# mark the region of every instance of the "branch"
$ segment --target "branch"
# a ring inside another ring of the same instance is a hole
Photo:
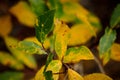
[[[105,74],[105,71],[101,63],[95,55],[94,58],[94,59],[98,66],[100,70],[100,72]]]

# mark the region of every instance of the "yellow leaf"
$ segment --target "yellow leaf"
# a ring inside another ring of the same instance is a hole
[[[23,24],[28,26],[29,27],[33,27],[36,22],[35,19],[36,19],[36,15],[32,12],[28,4],[24,1],[19,1],[17,4],[12,7],[11,7],[9,11],[16,17],[17,17],[18,20]]]
[[[68,79],[71,80],[84,80],[82,76],[73,70],[72,69],[68,69],[68,73],[67,71],[68,75]]]
[[[120,44],[116,43],[115,42],[112,46],[111,51],[111,57],[113,60],[120,61]]]
[[[18,44],[19,40],[18,40],[14,38],[9,36],[10,37],[7,36],[5,37],[4,38],[5,42],[7,47],[12,54],[20,61],[30,68],[35,69],[37,68],[37,65],[33,56],[28,54],[26,54],[22,52],[20,52],[20,51],[16,49],[16,47]]]
[[[25,40],[34,42],[35,43],[39,45],[40,46],[42,46],[40,42],[38,41],[36,37],[28,37],[26,38],[25,39]],[[48,49],[50,46],[50,40],[51,39],[47,38],[44,43],[43,46],[44,44],[45,49]]]
[[[53,32],[55,34],[58,32],[62,24],[62,22],[57,19],[55,19],[54,22],[55,26]]]
[[[85,15],[87,15],[89,12],[84,8],[77,2],[69,0],[70,1],[66,1],[62,2],[63,6],[64,15],[62,16],[60,20],[67,22],[71,22],[72,20],[72,22],[76,20],[77,18],[77,14],[82,13]]]
[[[47,71],[51,70],[53,73],[59,73],[60,69],[62,68],[62,64],[60,60],[52,60],[49,64],[47,68]]]
[[[55,74],[55,73],[59,73],[59,72],[62,67],[62,65],[61,61],[57,60],[52,60],[49,64],[46,71],[50,71],[48,70],[52,71],[54,80],[58,80],[59,76],[59,74]]]
[[[104,74],[100,73],[95,73],[91,74],[84,76],[84,80],[113,80],[111,78]]]
[[[68,39],[69,35],[69,28],[66,24],[62,23],[64,24],[61,24],[59,29],[57,31],[55,35],[56,35],[55,40],[55,50],[59,59],[61,60],[66,52]],[[56,26],[57,26],[57,25],[56,24]]]
[[[24,69],[24,65],[13,57],[13,56],[6,52],[0,51],[0,63],[1,63],[5,66],[10,66],[10,67],[15,69],[20,70]]]
[[[89,13],[87,17],[88,19],[88,20],[93,28],[93,30],[97,33],[99,33],[102,29],[102,27],[99,19],[94,15],[90,13],[90,15]]]
[[[6,15],[4,16],[0,16],[0,36],[5,37],[3,36],[7,36],[10,32],[12,28],[11,18],[10,15]]]
[[[36,73],[35,78],[34,80],[45,80],[45,77],[43,73],[45,66],[44,66]]]
[[[68,49],[63,59],[63,62],[66,63],[76,63],[80,61],[81,60],[93,60],[94,58],[93,54],[91,52],[88,48],[84,46],[80,46],[79,48],[74,48],[76,47],[70,48]]]
[[[111,54],[109,50],[108,52],[104,53],[105,54],[101,56],[100,54],[100,57],[102,60],[103,65],[105,65],[109,62]]]
[[[87,27],[94,37],[95,35],[96,37],[96,34],[92,26],[88,20],[88,15],[87,17],[84,13],[81,13],[77,14],[77,16],[83,23],[87,25],[86,27]]]
[[[93,33],[92,35],[90,28],[89,30],[88,25],[84,24],[76,24],[78,25],[74,25],[71,29],[70,32],[70,36],[68,45],[72,46],[76,45],[83,44],[85,43],[93,37]]]
[[[50,62],[48,66],[46,71],[50,71],[48,70],[52,71],[54,80],[58,80],[59,76],[59,74],[55,74],[55,73],[59,73],[60,69],[62,68],[62,64],[61,61],[57,60],[54,60]],[[37,73],[35,76],[35,80],[45,80],[45,77],[43,73],[45,66],[43,66]]]

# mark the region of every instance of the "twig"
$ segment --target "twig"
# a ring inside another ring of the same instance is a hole
[[[96,56],[94,56],[94,59],[98,66],[100,70],[100,72],[105,74],[105,72],[102,65]]]

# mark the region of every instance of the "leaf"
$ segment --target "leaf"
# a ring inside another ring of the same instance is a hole
[[[120,4],[118,4],[116,8],[114,10],[111,17],[110,22],[110,27],[113,28],[119,23],[120,23]]]
[[[63,6],[60,0],[48,0],[48,4],[47,2],[49,8],[52,9],[56,9],[55,17],[57,18],[61,18],[62,17],[64,13],[63,12]]]
[[[57,60],[52,60],[49,64],[46,71],[52,71],[54,80],[58,80],[59,78],[59,74],[61,67],[62,69],[62,65],[61,61]]]
[[[63,62],[66,63],[76,63],[82,60],[93,60],[94,58],[93,54],[92,53],[88,48],[84,46],[81,46],[77,48],[76,47],[70,48],[68,49],[63,59]]]
[[[64,5],[64,9],[66,14],[67,13],[67,14],[75,14],[75,13],[79,13],[81,11],[81,13],[83,13],[84,15],[88,15],[90,13],[87,11],[87,9],[84,8],[83,6],[81,6],[78,2],[73,2],[73,1],[71,1],[71,0],[67,1],[63,4]],[[69,10],[67,11],[67,10]],[[70,11],[68,12],[68,11]]]
[[[111,55],[111,51],[109,51],[105,53],[102,55],[102,62],[103,60],[102,64],[105,65],[109,62]]]
[[[47,58],[47,60],[45,66],[44,72],[45,72],[49,64],[53,59],[53,56],[55,56],[51,53],[50,53]]]
[[[57,60],[52,60],[49,64],[46,71],[52,71],[54,80],[58,80],[59,78],[59,73],[62,67],[62,65],[61,61]]]
[[[43,73],[44,71],[45,66],[44,66],[36,73],[35,78],[34,80],[45,80],[45,77]]]
[[[70,31],[70,36],[68,44],[69,46],[73,46],[77,45],[84,44],[88,41],[93,37],[93,35],[88,27],[87,26],[89,25],[83,24],[77,24],[73,26],[72,27]]]
[[[57,55],[60,60],[62,60],[63,57],[66,52],[68,39],[69,37],[69,30],[70,30],[68,26],[67,25],[63,23],[64,24],[61,24],[59,29],[57,31],[55,35],[55,50]],[[56,26],[57,26],[57,25],[56,24]]]
[[[0,73],[0,79],[3,80],[23,80],[24,74],[21,72],[17,72],[5,71],[7,72]]]
[[[13,56],[6,52],[0,51],[0,63],[4,65],[4,66],[8,66],[14,69],[21,70],[24,68],[24,65],[14,58]],[[0,79],[1,79],[1,78],[0,77]]]
[[[120,44],[116,43],[113,43],[112,47],[111,48],[111,59],[115,60],[116,61],[120,61]]]
[[[0,16],[0,36],[5,37],[3,36],[7,36],[10,32],[12,28],[12,24],[10,15],[6,15],[4,16]]]
[[[91,25],[91,28],[92,26],[94,31],[97,35],[102,29],[102,26],[98,17],[97,18],[94,14],[90,13],[87,15],[88,20]]]
[[[45,79],[48,80],[54,80],[52,75],[52,71],[47,71],[45,72],[44,73]]]
[[[89,17],[83,14],[85,13],[81,13],[76,16],[79,18],[85,25],[86,23],[86,26],[92,34],[92,36],[96,37],[96,34],[93,27],[90,23],[87,17]]]
[[[31,7],[34,13],[38,16],[43,13],[46,9],[46,5],[44,0],[29,0],[30,4]]]
[[[46,70],[47,71],[52,71],[54,80],[58,80],[59,76],[59,74],[55,74],[55,73],[59,73],[60,69],[62,68],[62,64],[61,61],[57,60],[52,60],[49,64]],[[45,66],[43,66],[37,73],[35,76],[35,80],[45,80],[45,77],[43,73],[45,68]]]
[[[84,80],[83,77],[73,70],[72,69],[68,69],[68,73],[67,71],[68,75],[68,79],[71,80]]]
[[[33,56],[28,54],[26,54],[18,50],[17,50],[16,46],[17,47],[19,41],[18,40],[14,38],[9,36],[10,37],[6,36],[4,39],[7,47],[9,50],[13,55],[15,57],[21,62],[25,64],[27,66],[32,69],[36,69],[37,67],[36,61],[35,60]]]
[[[96,36],[95,30],[93,29],[97,29],[91,25],[90,20],[91,16],[90,18],[91,13],[88,11],[82,6],[77,2],[69,1],[63,4],[65,5],[63,7],[64,11],[65,15],[66,13],[65,17],[66,16],[65,18],[70,17],[68,18],[69,22],[74,22],[78,24],[82,24],[81,23],[86,25],[86,26],[92,34],[92,36]]]
[[[47,68],[47,71],[52,71],[54,73],[59,73],[60,69],[62,68],[62,64],[60,60],[52,60],[49,64]]]
[[[33,27],[35,23],[36,16],[31,10],[29,5],[24,1],[19,1],[17,4],[10,8],[9,12],[10,10],[10,14],[11,12],[16,18],[17,16],[17,18],[19,21],[20,22],[23,24],[28,26],[29,27]]]
[[[116,38],[116,31],[108,28],[105,29],[105,33],[101,38],[99,44],[99,53],[101,56],[105,53],[109,51],[112,45]]]
[[[35,28],[36,34],[36,36],[39,42],[41,42],[43,44],[46,38],[46,37],[48,34],[53,28],[53,22],[55,11],[56,10],[51,10],[44,13],[44,14],[39,16],[38,19],[38,26],[37,24]]]
[[[42,44],[38,41],[36,37],[28,37],[24,39],[24,40],[33,42],[38,45],[42,47]],[[47,39],[43,42],[45,43],[43,44],[45,49],[47,50],[50,46],[50,39],[49,38],[45,38]]]
[[[113,79],[106,75],[101,73],[95,73],[91,74],[84,76],[84,80],[113,80]]]
[[[33,42],[24,40],[25,41],[20,41],[18,45],[17,49],[24,52],[24,53],[31,54],[39,54],[39,55],[43,54],[47,54],[42,48],[42,47]]]
[[[74,2],[70,0],[69,1],[63,2],[62,1],[63,9],[63,13],[64,13],[60,19],[61,20],[67,22],[76,22],[74,23],[78,22],[81,22],[79,18],[76,16],[80,13],[83,13],[84,15],[88,14],[88,11],[81,6],[78,2]]]

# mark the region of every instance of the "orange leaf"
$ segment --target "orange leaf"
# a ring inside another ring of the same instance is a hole
[[[3,37],[8,35],[10,32],[12,28],[11,18],[10,15],[4,15],[6,16],[1,16],[0,19],[0,36],[4,36]]]
[[[113,60],[120,61],[120,44],[116,43],[115,42],[112,46],[111,51],[111,57]]]

